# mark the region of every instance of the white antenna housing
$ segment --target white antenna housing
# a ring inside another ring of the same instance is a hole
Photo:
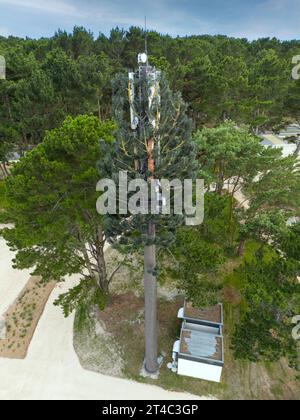
[[[139,54],[138,55],[138,64],[147,64],[148,58],[147,54],[145,53],[141,53]]]

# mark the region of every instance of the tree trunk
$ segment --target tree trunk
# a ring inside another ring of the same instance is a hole
[[[109,285],[107,275],[106,265],[104,253],[102,248],[98,252],[98,263],[99,271],[98,269],[99,279],[99,286],[104,293],[108,295],[109,293]]]
[[[216,188],[216,193],[221,196],[223,191],[224,185],[224,177],[225,179],[224,170],[224,162],[220,162],[219,167],[219,171],[217,183]]]
[[[109,293],[109,281],[107,275],[107,270],[104,252],[105,241],[104,239],[102,227],[99,227],[97,233],[97,242],[96,246],[97,250],[97,262],[100,282],[99,285],[103,292],[108,295]]]
[[[9,175],[8,169],[7,168],[5,162],[0,162],[0,168],[2,172],[3,175],[3,179],[8,177]]]
[[[3,162],[3,165],[4,171],[7,177],[9,176],[9,170],[8,170],[6,162]]]
[[[296,144],[295,156],[297,157],[300,153],[300,139],[299,139]]]
[[[91,262],[86,246],[85,240],[81,237],[81,233],[78,228],[78,237],[80,244],[83,257],[84,257],[86,268],[88,270],[90,277],[95,279],[101,291],[108,295],[109,295],[109,281],[108,281],[106,265],[104,251],[104,244],[102,230],[98,228],[97,235],[97,241],[93,255],[93,262]]]
[[[144,276],[145,306],[145,368],[150,373],[156,373],[158,370],[158,347],[157,324],[157,285],[156,276],[154,272],[156,268],[156,245],[151,245],[149,246],[145,246],[144,259],[144,265],[145,269]],[[149,230],[148,234],[152,241],[155,237],[155,224],[149,224]]]
[[[242,239],[239,244],[237,251],[237,256],[240,257],[243,255],[245,248],[245,243],[246,243],[245,239]]]
[[[98,107],[98,115],[100,123],[102,121],[101,108],[101,104],[99,94],[98,92],[98,97],[97,101]]]
[[[6,178],[6,175],[3,167],[1,163],[0,164],[0,168],[2,173],[2,177],[0,175],[0,180],[2,178],[2,179]]]

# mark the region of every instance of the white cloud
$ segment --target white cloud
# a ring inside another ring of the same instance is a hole
[[[199,5],[196,0],[141,0],[137,2],[129,0],[0,0],[0,5],[6,13],[6,20],[2,19],[0,25],[4,26],[9,16],[13,32],[31,36],[40,36],[54,32],[58,27],[69,30],[76,25],[83,26],[94,31],[95,35],[99,30],[106,33],[113,27],[118,26],[126,28],[133,25],[138,26],[144,26],[144,15],[148,16],[148,28],[172,35],[183,35],[208,33],[213,34],[220,33],[232,36],[247,37],[251,39],[267,36],[275,36],[285,39],[300,37],[300,0],[262,0],[251,3],[245,3],[241,0],[231,0],[227,6],[215,7],[221,4],[222,0],[202,0]],[[23,26],[28,19],[23,19],[24,13],[34,25],[30,26]],[[7,30],[0,27],[1,33],[8,34]]]
[[[25,8],[30,9],[33,11],[49,13],[64,15],[72,15],[70,16],[81,15],[78,9],[72,5],[63,1],[57,0],[49,0],[45,1],[37,0],[0,0],[0,5],[2,4],[12,6],[16,6],[19,8]]]
[[[138,25],[142,26],[144,18],[143,12],[139,9],[135,12],[132,10],[130,11],[123,2],[102,0],[95,2],[83,2],[79,0],[74,0],[71,2],[67,0],[0,0],[0,5],[17,8],[15,13],[20,14],[20,8],[26,9],[31,13],[37,13],[43,15],[51,14],[62,18],[60,20],[67,18],[75,18],[78,20],[100,25],[103,24],[118,25]]]
[[[179,10],[177,5],[172,6],[171,0],[145,0],[135,4],[133,0],[125,2],[117,0],[113,1],[105,0],[97,1],[95,0],[81,7],[84,8],[86,5],[85,15],[93,26],[109,25],[112,27],[117,25],[126,27],[131,26],[137,26],[144,27],[144,17],[147,16],[147,21],[148,29],[176,36],[190,34],[194,32],[203,33],[213,32],[215,29],[209,21],[196,15],[192,7]]]

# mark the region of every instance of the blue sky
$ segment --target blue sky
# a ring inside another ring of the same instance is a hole
[[[135,0],[0,0],[0,34],[5,36],[10,35],[35,37],[50,36],[59,28],[71,31],[76,24],[92,30],[96,36],[100,32],[108,33],[111,28],[117,26],[127,28],[132,25],[143,26],[144,16],[147,15],[149,28],[172,35],[209,34],[225,34],[230,36],[243,37],[254,39],[261,37],[276,36],[281,39],[300,39],[300,0]]]

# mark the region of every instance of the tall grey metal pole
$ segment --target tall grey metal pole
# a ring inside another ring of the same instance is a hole
[[[145,305],[145,369],[150,373],[156,373],[158,370],[158,345],[157,322],[157,282],[155,273],[156,267],[156,245],[145,246],[144,253],[144,283]],[[148,237],[152,242],[155,238],[155,225],[150,222],[148,229]]]

